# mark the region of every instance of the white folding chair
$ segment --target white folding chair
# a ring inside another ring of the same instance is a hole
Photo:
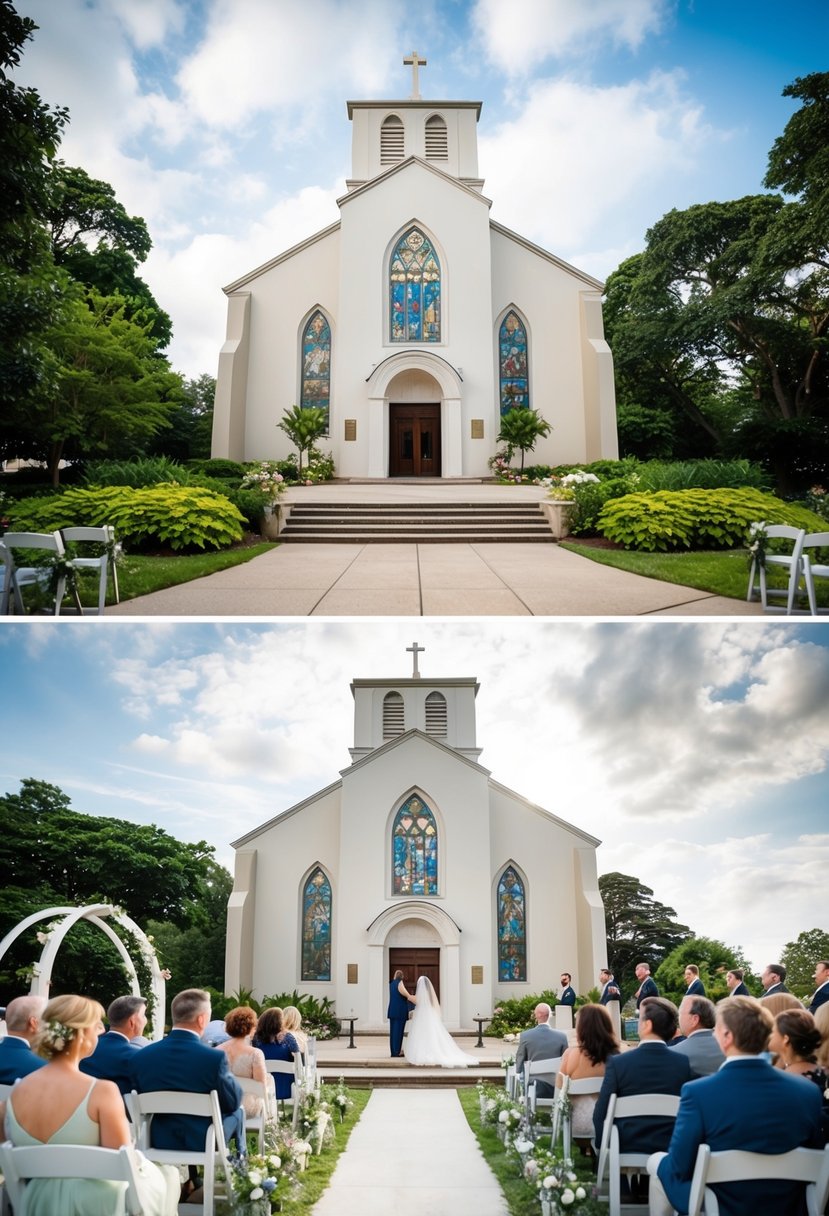
[[[4,541],[0,541],[0,615],[7,615],[13,611],[23,614],[25,610],[20,589],[26,582],[36,582],[34,569],[16,569],[12,553],[6,546]]]
[[[63,542],[59,531],[50,533],[8,532],[1,538],[7,550],[35,550],[54,554],[57,561],[66,558]],[[47,567],[33,567],[22,570],[14,564],[14,585],[18,589],[25,584],[38,584],[47,588],[51,579],[51,574]],[[53,615],[58,616],[65,593],[66,581],[66,574],[61,572],[56,579],[54,609]],[[16,603],[19,596],[15,593]]]
[[[0,1102],[5,1102],[8,1098],[13,1088],[12,1084],[1,1083],[0,1086]]]
[[[77,1178],[114,1181],[123,1184],[125,1189],[125,1210],[132,1216],[140,1216],[143,1210],[139,1198],[135,1152],[132,1146],[124,1146],[117,1150],[91,1146],[48,1144],[44,1145],[15,1147],[8,1141],[0,1146],[0,1164],[14,1212],[25,1211],[25,1191],[29,1180],[41,1178]]]
[[[829,1195],[829,1144],[823,1150],[799,1148],[780,1154],[762,1154],[739,1150],[712,1152],[708,1144],[701,1144],[698,1149],[690,1195],[688,1216],[719,1216],[719,1206],[715,1191],[711,1189],[712,1184],[752,1180],[788,1180],[806,1183],[806,1203],[809,1216],[820,1216],[824,1213]]]
[[[602,1189],[607,1174],[609,1216],[621,1216],[621,1181],[622,1173],[632,1174],[647,1173],[647,1162],[652,1152],[621,1152],[617,1122],[621,1118],[655,1117],[675,1118],[679,1107],[679,1095],[645,1094],[622,1097],[611,1093],[603,1129],[597,1171],[597,1186]]]
[[[180,1091],[151,1091],[140,1094],[133,1090],[127,1100],[136,1132],[137,1146],[147,1158],[160,1164],[179,1165],[195,1165],[202,1168],[204,1199],[202,1207],[203,1216],[213,1216],[214,1208],[216,1164],[220,1165],[225,1177],[229,1194],[231,1190],[231,1172],[217,1093],[214,1089],[205,1095]],[[206,1129],[204,1149],[199,1151],[159,1149],[151,1145],[151,1128],[153,1116],[161,1114],[170,1114],[207,1117],[211,1120]],[[198,1205],[188,1204],[187,1210],[197,1211]]]
[[[562,1086],[556,1090],[556,1100],[553,1113],[553,1127],[550,1147],[554,1150],[560,1131],[562,1135],[562,1144],[564,1156],[570,1159],[572,1144],[572,1098],[581,1095],[598,1095],[601,1089],[603,1079],[599,1077],[575,1080],[566,1076],[562,1077]]]
[[[285,1104],[291,1106],[294,1122],[296,1122],[296,1089],[297,1067],[302,1068],[300,1053],[295,1053],[294,1062],[269,1059],[265,1059],[266,1069],[271,1075],[275,1074],[290,1075],[292,1079],[290,1098],[275,1098],[277,1109],[281,1103],[284,1109]],[[299,1064],[295,1063],[299,1059]]]
[[[537,1081],[544,1081],[554,1088],[561,1061],[561,1057],[527,1060],[524,1067],[524,1101],[525,1111],[529,1117],[534,1117],[539,1109],[553,1109],[554,1097],[548,1098],[538,1098],[536,1085]]]
[[[806,534],[804,530],[786,525],[770,525],[760,522],[751,525],[750,532],[762,529],[768,539],[789,539],[792,543],[791,551],[786,554],[772,553],[766,552],[763,561],[759,562],[756,556],[752,558],[746,602],[752,601],[759,582],[760,600],[764,611],[769,611],[769,598],[786,598],[786,612],[789,616],[793,610],[801,576],[804,572],[802,556]],[[788,571],[789,577],[787,587],[783,589],[767,587],[767,568],[775,568]]]
[[[829,565],[822,563],[814,563],[807,551],[811,549],[822,549],[829,548],[829,532],[822,532],[818,533],[807,533],[804,538],[802,559],[804,579],[808,598],[809,608],[812,615],[818,615],[814,584],[814,577],[829,578]]]
[[[246,1132],[253,1132],[257,1133],[259,1151],[261,1155],[264,1151],[264,1135],[266,1122],[273,1120],[278,1121],[274,1096],[270,1091],[270,1085],[252,1078],[236,1077],[243,1094],[251,1094],[261,1100],[261,1113],[257,1116],[245,1115]]]
[[[67,564],[76,571],[99,570],[99,592],[97,614],[102,615],[105,607],[107,586],[107,572],[111,572],[115,604],[120,602],[117,576],[115,532],[112,526],[107,525],[99,527],[68,527],[61,530],[62,537],[65,544],[97,545],[102,550],[94,555],[85,554],[71,557]],[[83,612],[78,601],[79,611]]]

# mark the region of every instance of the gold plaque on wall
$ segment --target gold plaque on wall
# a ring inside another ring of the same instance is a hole
[[[344,419],[344,437],[345,441],[355,441],[357,436],[357,424],[356,419]]]
[[[471,439],[484,439],[484,419],[473,419],[471,421]]]
[[[358,964],[347,964],[347,984],[358,984]]]
[[[471,983],[474,985],[481,985],[484,981],[484,970],[483,966],[477,965],[473,965],[471,968]]]

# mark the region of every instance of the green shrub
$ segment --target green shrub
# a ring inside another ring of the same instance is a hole
[[[195,460],[188,462],[188,467],[195,472],[213,478],[241,481],[246,471],[246,466],[239,462],[223,458],[213,458],[204,460]]]
[[[551,473],[554,477],[559,478],[571,472],[579,471],[591,473],[602,480],[627,476],[639,470],[640,464],[635,458],[627,457],[620,460],[599,460],[589,463],[559,465],[552,468]]]
[[[701,488],[707,489],[752,487],[763,490],[771,489],[772,481],[766,471],[758,464],[745,460],[700,459],[696,460],[665,462],[656,460],[645,462],[638,467],[641,488],[650,491]]]
[[[604,536],[629,548],[647,551],[679,549],[722,549],[744,545],[750,523],[758,521],[781,524],[817,531],[821,528],[820,517],[807,510],[751,488],[706,490],[698,489],[629,494],[606,503],[599,516],[598,527]]]
[[[605,503],[612,499],[631,493],[635,488],[636,474],[624,477],[615,477],[596,483],[587,483],[577,484],[574,489],[576,507],[571,518],[571,532],[576,535],[595,535],[598,530],[598,518]]]
[[[194,472],[191,479],[193,484],[203,487],[228,499],[237,509],[244,519],[248,530],[259,531],[262,513],[268,498],[261,491],[250,488],[243,488],[227,479],[212,477]]]
[[[135,549],[161,543],[175,550],[223,548],[241,539],[243,517],[227,498],[201,487],[161,485],[137,489],[121,486],[68,489],[63,495],[21,501],[10,512],[11,530],[50,531],[73,525],[100,526],[106,524],[114,526],[117,538],[129,548]]]
[[[191,479],[188,471],[181,465],[164,456],[157,456],[131,460],[100,460],[87,463],[82,482],[89,486],[125,486],[139,488],[168,483],[189,484]]]
[[[543,1002],[554,1008],[558,1000],[552,991],[545,991],[538,995],[528,995],[521,998],[512,998],[497,1001],[493,1013],[493,1017],[486,1032],[496,1037],[509,1033],[518,1033],[535,1025],[534,1010],[536,1005]]]

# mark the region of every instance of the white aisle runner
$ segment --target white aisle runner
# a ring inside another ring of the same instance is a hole
[[[338,1162],[330,1184],[312,1211],[313,1216],[505,1216],[509,1211],[499,1186],[481,1153],[453,1089],[375,1089]]]

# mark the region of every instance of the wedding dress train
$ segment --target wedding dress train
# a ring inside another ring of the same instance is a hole
[[[416,1000],[415,1008],[408,1026],[408,1032],[404,1045],[404,1056],[411,1065],[451,1068],[463,1068],[476,1065],[480,1062],[461,1050],[456,1044],[442,1022],[440,1008],[434,988],[427,977],[421,976],[417,981],[415,994]]]

